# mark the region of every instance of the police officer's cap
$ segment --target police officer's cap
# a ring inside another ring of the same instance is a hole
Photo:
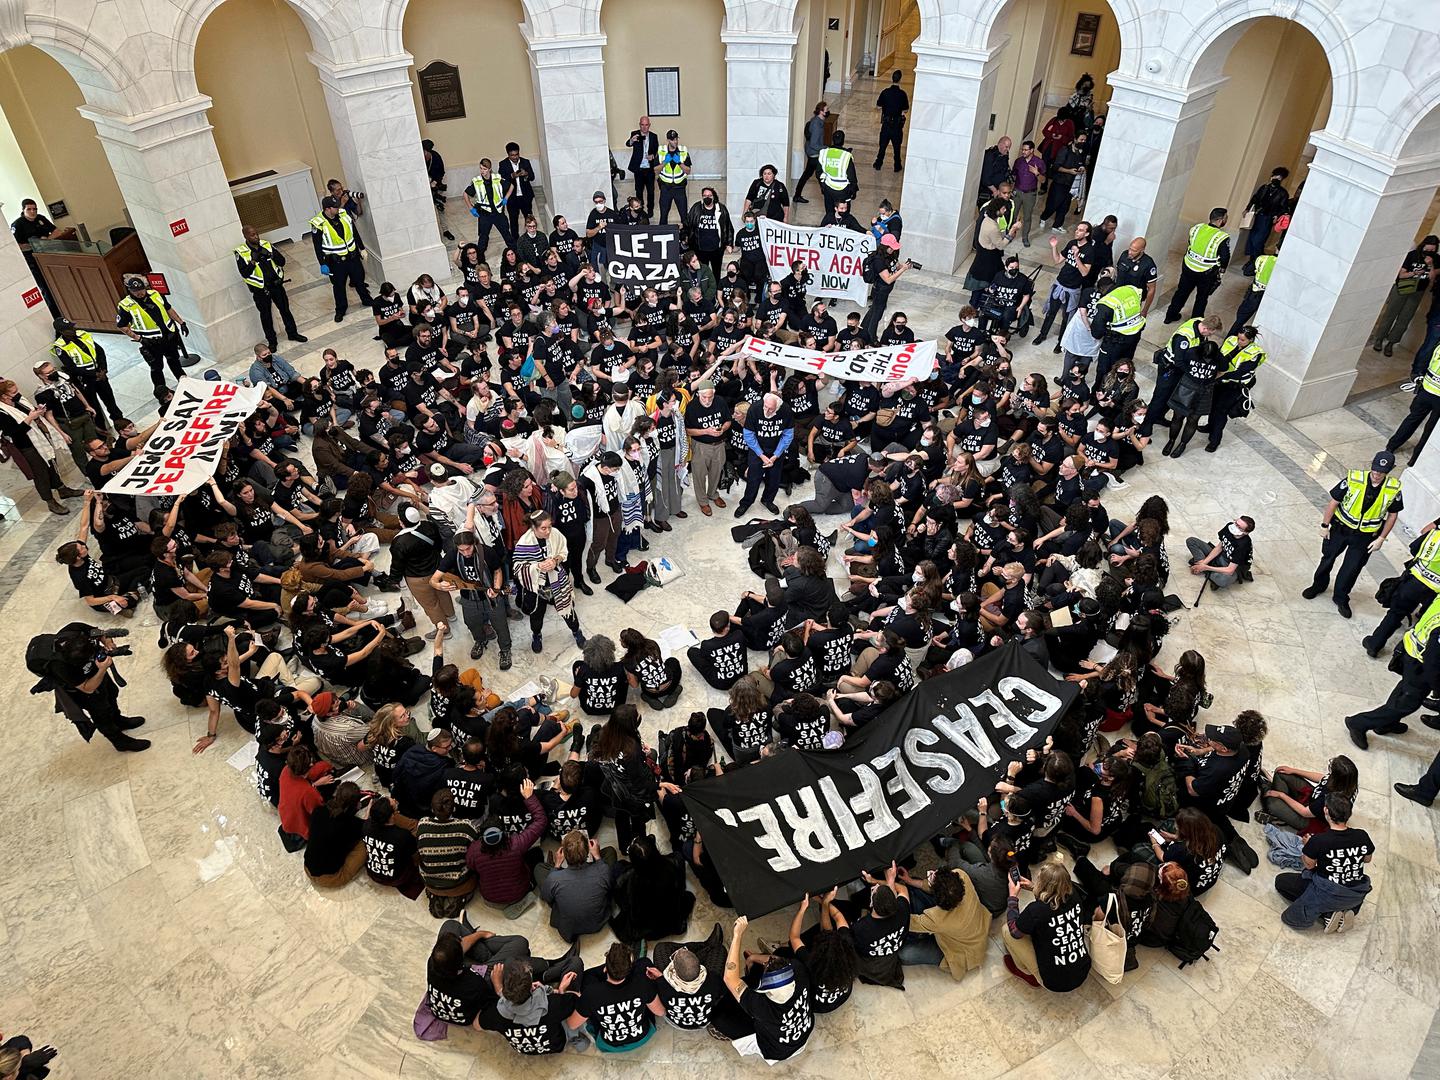
[[[1388,474],[1395,467],[1396,461],[1395,455],[1386,449],[1374,454],[1371,465],[1371,471]]]
[[[146,279],[136,276],[126,277],[124,283],[127,289],[143,289],[147,288],[147,283]]]
[[[672,128],[667,131],[666,134],[666,139],[678,139],[678,131]]]
[[[63,317],[58,317],[53,320],[53,330],[58,333],[74,329],[75,325],[73,322]]]
[[[341,205],[339,200],[332,196],[327,196],[321,203],[322,209],[339,209]]]

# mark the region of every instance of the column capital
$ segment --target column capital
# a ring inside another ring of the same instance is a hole
[[[410,84],[409,69],[413,66],[414,58],[409,52],[352,62],[338,63],[312,50],[306,55],[315,68],[322,83],[332,91],[343,96],[357,95]]]
[[[720,36],[721,40],[727,47],[737,45],[776,46],[792,48],[797,44],[799,35],[797,31],[751,30],[732,30],[722,29]]]
[[[212,129],[207,116],[213,100],[204,94],[191,97],[139,115],[121,116],[110,111],[87,105],[78,106],[77,112],[96,125],[98,137],[142,149],[148,149]]]
[[[602,58],[601,49],[608,43],[605,33],[559,36],[546,35],[536,32],[526,23],[522,21],[519,25],[533,63],[538,67],[570,66],[575,64],[599,62]]]
[[[1342,138],[1325,129],[1312,134],[1310,140],[1318,151],[1309,168],[1376,195],[1432,189],[1440,182],[1440,154],[1408,158],[1396,158]]]
[[[1106,77],[1113,91],[1117,92],[1111,99],[1125,109],[1171,120],[1178,120],[1199,111],[1207,110],[1212,106],[1214,97],[1227,82],[1229,78],[1223,77],[1187,87],[1149,81],[1115,72]]]

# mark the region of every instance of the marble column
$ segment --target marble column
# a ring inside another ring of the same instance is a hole
[[[1317,151],[1257,319],[1270,359],[1260,374],[1256,392],[1262,404],[1288,419],[1343,406],[1353,383],[1358,362],[1399,265],[1425,218],[1440,180],[1440,155],[1406,159],[1387,158],[1323,131],[1311,136]]]
[[[545,200],[551,213],[565,214],[578,231],[582,230],[596,189],[611,194],[610,154],[604,90],[603,34],[553,38],[539,37],[522,23],[531,63],[534,95],[543,151],[538,164],[543,179]]]
[[[366,193],[365,215],[360,220],[361,235],[369,251],[367,273],[373,290],[381,280],[392,280],[402,290],[424,272],[444,281],[450,274],[449,262],[439,232],[425,168],[409,70],[413,58],[407,54],[338,65],[312,51],[309,57],[320,75],[348,188]]]
[[[1099,214],[1115,214],[1119,220],[1118,234],[1121,244],[1138,235],[1145,235],[1151,255],[1161,264],[1171,245],[1181,242],[1186,224],[1178,219],[1216,94],[1225,81],[1221,79],[1197,87],[1181,88],[1149,83],[1114,73],[1107,77],[1113,91],[1106,113],[1105,132],[1085,203]],[[1232,215],[1232,224],[1239,219],[1238,208]]]
[[[193,329],[186,346],[206,359],[223,363],[248,352],[260,333],[253,306],[236,272],[232,250],[241,240],[241,225],[208,120],[209,97],[199,96],[138,116],[120,116],[86,105],[78,111],[93,123],[152,269],[165,275],[173,302]],[[185,228],[177,233],[172,225],[183,220]]]
[[[782,181],[788,178],[791,141],[791,91],[797,33],[781,31],[725,31],[720,36],[726,46],[727,94],[726,201],[733,215],[739,217],[746,192],[764,164],[774,164]]]
[[[40,360],[49,358],[48,348],[54,337],[51,313],[42,300],[36,301],[38,286],[32,273],[9,230],[0,230],[0,377],[14,380],[28,397],[36,383],[32,366]]]
[[[917,58],[915,82],[908,128],[900,209],[904,223],[902,252],[937,273],[952,273],[969,255],[982,157],[988,142],[988,127],[999,64],[999,49],[982,50],[917,43],[912,46]]]

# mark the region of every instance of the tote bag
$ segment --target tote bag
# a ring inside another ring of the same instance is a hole
[[[1125,930],[1114,913],[1115,897],[1111,892],[1107,897],[1102,916],[1092,921],[1089,936],[1092,971],[1111,984],[1119,984],[1123,976],[1127,951],[1127,942]]]

